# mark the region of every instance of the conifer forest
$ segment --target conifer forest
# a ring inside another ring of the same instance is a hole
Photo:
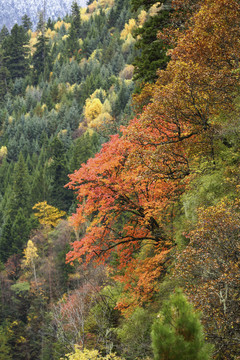
[[[56,20],[46,18],[44,11],[39,11],[36,24],[26,13],[10,30],[4,25],[0,31],[0,360],[240,360],[240,116],[240,0],[88,0],[85,8],[73,1],[70,13]]]

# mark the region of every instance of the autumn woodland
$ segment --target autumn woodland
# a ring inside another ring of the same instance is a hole
[[[240,232],[240,141],[240,63],[240,4],[238,0],[166,0],[161,3],[154,0],[89,0],[85,9],[73,1],[71,13],[59,20],[45,19],[44,11],[40,12],[36,26],[26,14],[10,31],[4,26],[0,32],[0,320],[0,360],[138,360],[240,360],[239,240]]]

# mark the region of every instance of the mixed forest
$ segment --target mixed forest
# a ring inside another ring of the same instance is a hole
[[[23,16],[21,25],[15,24],[10,31],[4,26],[0,32],[0,360],[136,360],[240,360],[239,240],[240,228],[240,124],[240,4],[238,0],[165,0],[161,3],[154,0],[89,0],[86,9],[73,2],[71,12],[59,20],[45,19],[44,12],[40,12],[36,31],[28,15]]]

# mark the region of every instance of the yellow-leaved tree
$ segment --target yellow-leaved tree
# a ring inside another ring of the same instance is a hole
[[[126,23],[124,28],[121,33],[121,35],[120,35],[122,40],[126,40],[128,35],[131,34],[132,34],[133,31],[136,27],[136,23],[135,19],[130,19],[128,23]]]
[[[24,254],[24,258],[22,264],[24,268],[28,267],[32,267],[35,281],[36,285],[37,283],[37,279],[36,272],[35,261],[38,257],[37,251],[37,247],[33,244],[32,240],[28,240],[27,246],[23,252]]]
[[[85,109],[84,111],[86,119],[87,119],[88,123],[95,119],[99,115],[101,114],[103,105],[100,100],[101,99],[95,98],[93,99],[87,99],[86,102]]]
[[[45,201],[37,203],[33,207],[33,209],[36,210],[35,216],[37,217],[41,225],[48,225],[51,227],[56,227],[56,226],[61,219],[66,215],[66,211],[62,211],[57,208],[50,205]]]
[[[113,353],[110,353],[105,356],[102,356],[99,352],[98,350],[90,350],[86,349],[82,350],[78,347],[80,346],[75,345],[75,351],[72,353],[65,355],[67,356],[69,360],[119,360],[123,359],[117,356]]]
[[[1,162],[7,155],[7,147],[6,146],[2,146],[0,149],[0,164]]]

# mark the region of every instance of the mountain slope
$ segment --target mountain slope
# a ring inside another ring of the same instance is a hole
[[[2,0],[0,3],[0,29],[5,25],[9,30],[16,23],[20,24],[22,16],[26,14],[30,17],[32,22],[35,28],[38,18],[39,11],[43,11],[44,7],[44,0]],[[50,0],[45,0],[46,14],[46,19],[51,18],[55,19],[59,17],[64,17],[68,13],[70,13],[71,7],[73,0],[56,0],[48,1]],[[78,0],[77,3],[82,7],[86,5],[86,0]]]

